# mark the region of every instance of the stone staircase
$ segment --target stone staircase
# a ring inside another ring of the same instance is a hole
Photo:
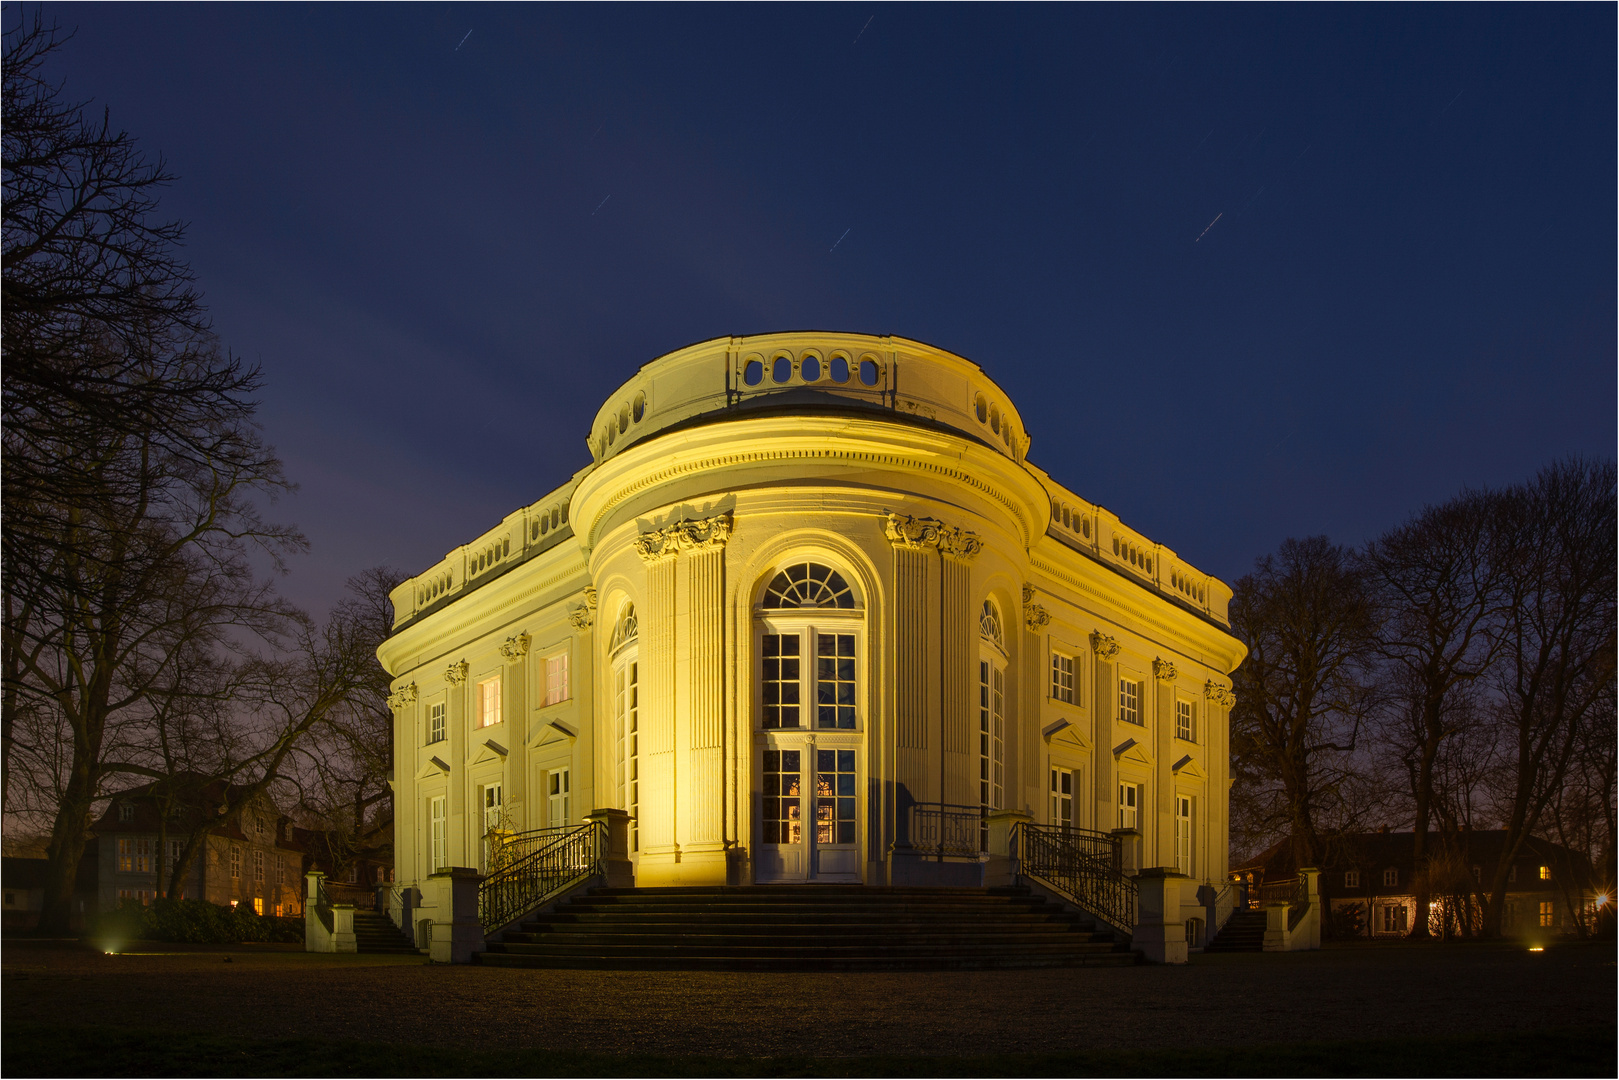
[[[750,887],[593,889],[511,929],[475,958],[481,964],[522,967],[609,969],[823,971],[932,970],[1130,965],[1140,958],[1113,930],[1020,888],[898,888],[827,885]]]
[[[358,953],[418,953],[411,940],[385,915],[371,910],[356,909],[354,913],[354,929]]]
[[[1206,947],[1204,952],[1261,952],[1267,927],[1267,916],[1264,910],[1237,910],[1232,913],[1224,926]]]

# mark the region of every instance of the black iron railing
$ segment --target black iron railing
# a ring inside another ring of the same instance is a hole
[[[479,886],[479,909],[480,921],[486,934],[505,926],[543,904],[550,898],[586,878],[602,873],[606,854],[607,832],[605,821],[593,821],[579,826],[539,831],[517,837],[532,837],[532,842],[502,847],[494,868]]]
[[[1303,905],[1307,906],[1308,899],[1305,893],[1305,879],[1302,874],[1295,877],[1272,882],[1265,882],[1256,889],[1251,890],[1252,904],[1257,907],[1278,904],[1286,904],[1290,906]]]
[[[913,803],[906,810],[904,817],[904,833],[898,838],[901,844],[908,844],[913,851],[928,855],[977,857],[985,848],[983,810],[978,806],[938,803]]]
[[[1034,877],[1076,905],[1127,934],[1132,932],[1136,923],[1138,891],[1135,881],[1123,872],[1119,838],[1111,834],[1023,822],[1017,825],[1013,839],[1013,850],[1018,860],[1019,872]]]
[[[480,868],[486,874],[493,874],[528,857],[579,826],[561,826],[519,832],[489,831],[483,837],[483,861]]]

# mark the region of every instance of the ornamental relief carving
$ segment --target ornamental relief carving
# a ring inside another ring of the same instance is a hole
[[[1210,680],[1205,683],[1204,693],[1206,698],[1218,705],[1229,710],[1235,706],[1236,696],[1231,689]]]
[[[1101,660],[1110,660],[1118,654],[1121,648],[1115,637],[1097,631],[1090,634],[1090,640],[1093,650]]]
[[[588,586],[584,591],[583,598],[584,602],[569,615],[569,620],[576,630],[584,631],[590,628],[593,624],[598,602],[596,589]]]
[[[499,649],[501,655],[509,662],[518,662],[526,655],[529,649],[531,638],[526,632],[506,639]]]
[[[733,514],[728,511],[710,518],[682,520],[661,528],[640,534],[634,542],[637,552],[644,561],[651,563],[676,555],[679,551],[721,548],[727,543],[733,524]]]
[[[885,530],[890,543],[897,547],[922,548],[933,547],[942,554],[966,561],[976,557],[984,548],[983,542],[976,534],[964,529],[947,525],[938,519],[888,513]]]
[[[1177,676],[1177,669],[1173,662],[1158,658],[1153,661],[1153,669],[1155,677],[1160,680],[1173,681]]]
[[[453,686],[463,684],[467,679],[470,665],[464,660],[449,665],[443,676],[446,682]]]
[[[395,689],[386,700],[390,709],[397,710],[405,708],[417,701],[418,697],[417,685],[413,682]]]

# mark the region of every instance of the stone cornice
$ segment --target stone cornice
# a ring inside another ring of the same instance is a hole
[[[895,547],[936,549],[942,554],[964,561],[969,561],[981,553],[984,547],[982,540],[974,533],[959,527],[949,526],[938,519],[888,513],[885,530],[890,543]]]
[[[733,524],[733,515],[729,511],[707,518],[682,520],[660,528],[641,533],[633,543],[639,557],[650,564],[672,557],[681,551],[723,548],[728,540]]]

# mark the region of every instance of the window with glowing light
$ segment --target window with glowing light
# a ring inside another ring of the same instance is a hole
[[[1548,881],[1551,879],[1551,874],[1550,867],[1543,865],[1539,867],[1539,880]]]
[[[1550,927],[1554,926],[1555,917],[1554,906],[1552,902],[1541,902],[1539,905],[1539,925],[1542,927]]]
[[[548,706],[557,704],[570,699],[569,672],[569,655],[566,651],[545,658],[545,694],[543,705]]]
[[[480,726],[486,727],[498,724],[501,718],[500,678],[496,676],[479,682],[477,690]]]

